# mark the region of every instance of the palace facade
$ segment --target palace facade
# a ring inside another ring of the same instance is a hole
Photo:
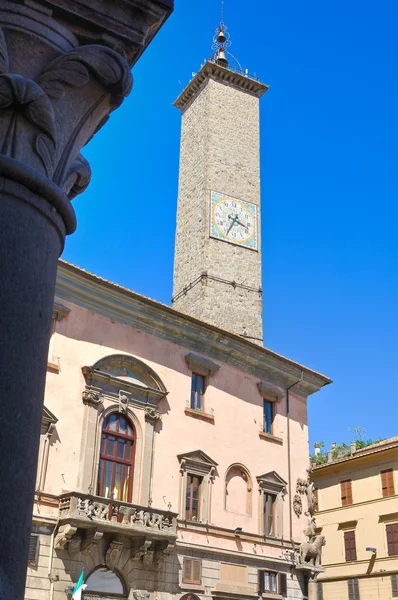
[[[173,307],[163,305],[64,262],[59,262],[32,533],[25,600],[61,600],[68,596],[84,567],[86,587],[84,598],[176,600],[183,598],[209,600],[307,598],[310,567],[297,568],[297,552],[308,522],[294,502],[297,480],[305,480],[308,459],[307,398],[331,382],[327,377],[263,347],[262,320],[259,120],[259,100],[268,87],[227,60],[227,30],[222,22],[215,36],[216,52],[195,75],[175,103],[182,112],[181,152],[174,278]]]

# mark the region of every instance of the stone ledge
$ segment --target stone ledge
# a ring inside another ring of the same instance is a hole
[[[186,407],[184,411],[186,415],[191,416],[198,419],[213,423],[215,422],[215,418],[213,414],[207,413],[194,409],[193,409]]]
[[[56,363],[55,363],[48,361],[47,364],[47,371],[58,374],[60,371],[59,365]]]
[[[283,438],[281,438],[272,434],[267,433],[262,431],[259,432],[259,437],[262,439],[270,441],[278,444],[283,445]]]
[[[180,589],[183,590],[189,590],[203,593],[205,592],[205,588],[203,585],[191,584],[181,582],[179,585]]]

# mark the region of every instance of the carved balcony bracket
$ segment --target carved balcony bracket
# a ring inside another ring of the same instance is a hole
[[[105,563],[108,568],[113,571],[117,565],[120,559],[124,547],[122,542],[117,540],[113,540],[110,544],[106,553],[105,558]]]
[[[56,534],[54,545],[56,549],[63,549],[67,546],[74,535],[77,531],[77,527],[70,524],[60,525],[57,535]]]
[[[92,530],[87,530],[83,538],[81,546],[81,553],[84,555],[89,555],[97,544],[98,544],[103,537],[103,532],[94,529]]]

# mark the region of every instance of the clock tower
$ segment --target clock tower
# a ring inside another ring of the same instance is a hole
[[[269,88],[244,70],[227,49],[230,44],[227,28],[221,21],[214,39],[215,54],[205,63],[176,100],[175,106],[182,111],[182,124],[173,292],[173,307],[210,323],[248,338],[257,343],[262,343],[261,237],[260,224],[259,99]]]

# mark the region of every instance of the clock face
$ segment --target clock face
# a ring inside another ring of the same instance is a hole
[[[211,192],[211,205],[210,236],[219,239],[226,241],[245,247],[257,250],[257,205],[247,202],[215,192]]]

